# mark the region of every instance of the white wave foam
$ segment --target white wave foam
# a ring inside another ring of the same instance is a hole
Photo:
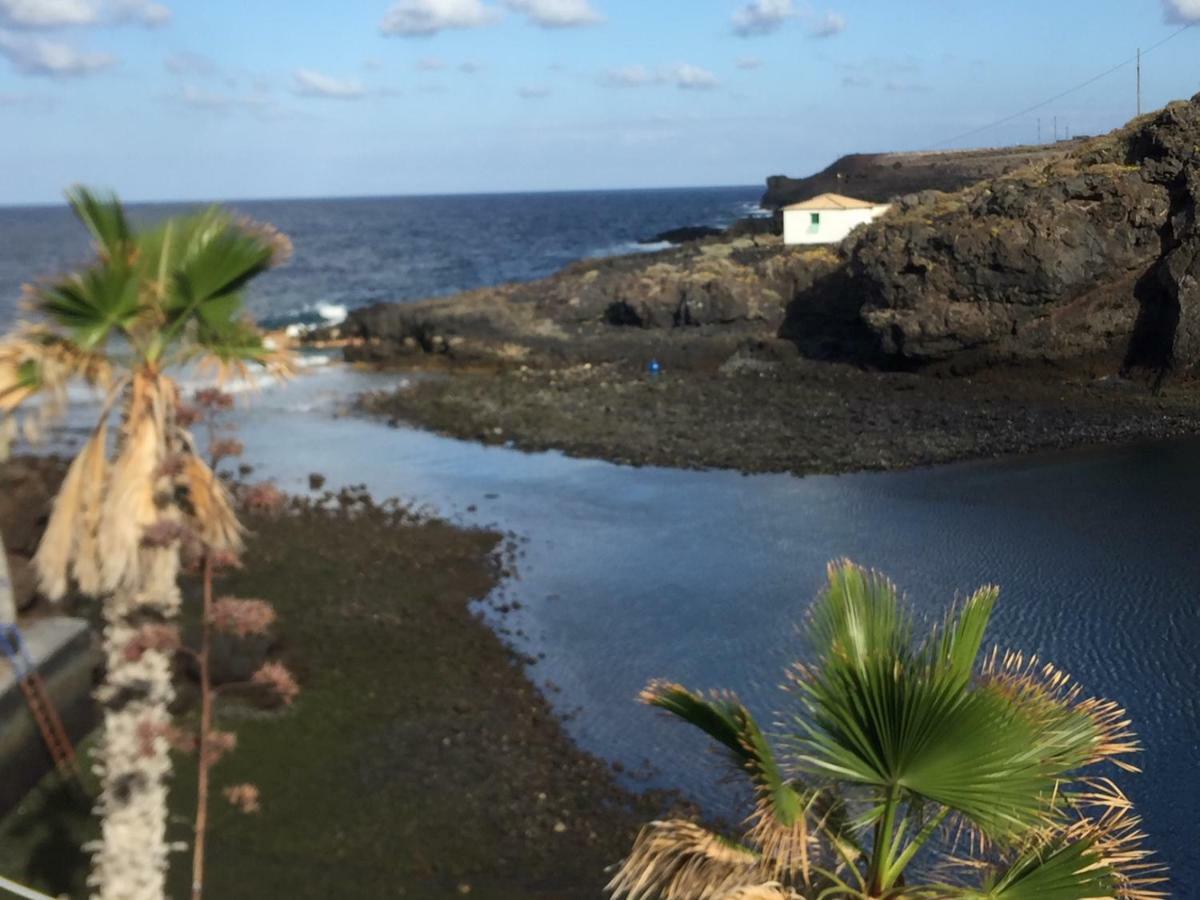
[[[333,325],[340,324],[345,321],[348,315],[348,310],[344,305],[322,303],[317,305],[316,310],[319,316],[326,322]]]
[[[668,241],[664,241],[649,243],[643,243],[635,241],[629,241],[590,251],[585,257],[590,259],[629,255],[640,253],[652,253],[672,248],[676,245]]]

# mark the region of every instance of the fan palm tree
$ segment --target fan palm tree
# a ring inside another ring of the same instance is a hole
[[[83,593],[103,598],[105,676],[97,695],[103,710],[103,730],[96,756],[101,780],[101,836],[94,848],[91,882],[96,896],[110,900],[157,900],[163,896],[168,845],[165,836],[173,646],[171,625],[181,608],[177,578],[184,544],[207,554],[237,553],[242,533],[224,488],[195,450],[180,414],[179,387],[167,372],[180,364],[214,365],[221,376],[245,375],[252,364],[282,373],[287,358],[271,351],[254,325],[243,317],[242,289],[252,278],[283,259],[290,249],[286,239],[270,228],[237,219],[216,208],[170,220],[149,230],[135,231],[117,199],[80,188],[67,193],[70,204],[95,241],[96,259],[80,271],[26,288],[25,305],[33,318],[0,342],[0,416],[10,437],[18,419],[29,432],[64,405],[67,385],[77,379],[104,391],[105,399],[91,435],[68,468],[34,562],[42,593],[59,600],[73,581]],[[109,450],[109,419],[120,409],[114,450]]]
[[[732,693],[701,695],[665,681],[650,683],[641,699],[699,728],[722,747],[753,786],[756,802],[741,840],[728,840],[687,821],[654,822],[644,829],[607,889],[624,900],[733,900],[737,898],[970,898],[1064,900],[1160,897],[1161,872],[1141,846],[1143,835],[1130,803],[1107,775],[1114,768],[1136,772],[1129,760],[1140,749],[1123,711],[1112,702],[1088,698],[1066,674],[1032,657],[983,651],[984,637],[999,591],[982,588],[918,641],[912,616],[888,580],[845,561],[830,565],[828,582],[809,619],[810,661],[792,665],[786,689],[793,703],[781,722],[782,736],[772,740]]]

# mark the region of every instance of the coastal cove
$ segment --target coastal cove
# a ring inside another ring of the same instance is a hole
[[[291,383],[249,395],[238,417],[247,460],[289,492],[303,493],[313,471],[333,486],[363,484],[375,497],[399,496],[465,524],[508,530],[528,539],[517,562],[518,579],[501,586],[499,603],[521,606],[493,624],[521,651],[541,660],[529,670],[583,748],[623,765],[633,786],[680,787],[715,814],[727,813],[732,796],[689,733],[634,703],[635,693],[652,677],[668,677],[698,688],[729,687],[770,721],[785,665],[803,652],[795,634],[830,559],[847,556],[888,573],[930,615],[985,582],[1003,587],[993,639],[1042,655],[1077,677],[1090,692],[1111,697],[1126,707],[1145,747],[1143,773],[1128,784],[1152,839],[1180,885],[1200,876],[1193,851],[1197,827],[1186,813],[1200,738],[1200,713],[1191,687],[1200,673],[1192,649],[1200,642],[1195,537],[1200,520],[1200,442],[1194,439],[1116,446],[884,473],[805,477],[631,467],[468,443],[344,413],[356,393],[395,386],[401,376],[368,374],[332,365]]]

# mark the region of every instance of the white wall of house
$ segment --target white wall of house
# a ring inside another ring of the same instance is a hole
[[[844,209],[787,209],[783,210],[784,244],[791,245],[840,243],[857,226],[871,222],[889,209],[888,204],[866,208]]]

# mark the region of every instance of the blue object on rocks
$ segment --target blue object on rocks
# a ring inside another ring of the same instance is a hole
[[[661,365],[657,359],[652,359],[648,365],[648,370],[652,375],[656,375],[660,373],[662,368]]]

